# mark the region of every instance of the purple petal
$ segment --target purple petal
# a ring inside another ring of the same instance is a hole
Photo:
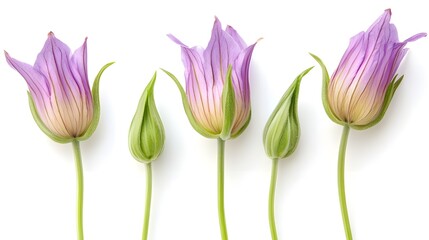
[[[233,72],[232,79],[235,92],[237,108],[236,117],[235,123],[233,127],[232,134],[234,134],[241,129],[242,126],[246,123],[246,119],[249,117],[251,105],[250,102],[250,92],[249,75],[250,63],[254,48],[256,45],[256,43],[251,45],[247,48],[239,55],[234,63],[233,68]]]
[[[70,61],[70,65],[72,73],[75,78],[78,88],[79,86],[80,99],[82,99],[81,103],[82,105],[86,104],[86,106],[81,106],[82,112],[82,117],[87,117],[91,122],[93,112],[93,108],[92,93],[89,85],[87,69],[87,38],[85,38],[83,45],[75,51],[71,57]]]
[[[184,44],[178,39],[173,35],[171,34],[167,34],[168,37],[174,42],[183,47],[189,48],[188,47],[188,46]]]
[[[50,89],[47,81],[45,77],[41,73],[36,70],[30,65],[17,60],[13,58],[6,52],[5,53],[6,59],[9,65],[13,68],[20,73],[27,83],[30,91],[33,97],[40,99],[49,98],[50,94]]]
[[[406,43],[414,41],[419,39],[423,37],[426,37],[427,35],[427,33],[419,33],[415,35],[414,35],[411,37],[405,40],[404,43]]]
[[[87,38],[86,38],[82,46],[75,51],[71,57],[70,62],[72,73],[75,78],[74,79],[76,80],[77,86],[82,87],[84,91],[83,94],[84,94],[89,98],[91,98],[91,93],[88,79],[87,60]]]
[[[46,76],[56,96],[57,97],[63,100],[72,101],[72,98],[80,96],[80,91],[82,86],[80,77],[76,78],[72,72],[70,60],[70,51],[69,47],[56,38],[51,32],[42,50],[37,57],[34,68]]]
[[[247,45],[241,37],[233,27],[229,26],[227,26],[226,29],[226,33],[228,33],[234,40],[239,46],[241,49],[245,49],[247,46]]]
[[[233,66],[233,70],[234,74],[233,79],[234,88],[237,96],[240,96],[244,102],[250,102],[249,75],[250,63],[254,48],[256,45],[256,43],[248,47],[243,51],[240,54],[234,62]]]
[[[242,50],[239,45],[230,35],[225,33],[222,29],[220,21],[216,18],[212,31],[212,35],[207,47],[204,53],[204,66],[206,73],[206,81],[214,80],[214,85],[220,84],[223,86],[224,79],[226,76],[228,66],[233,64],[236,58],[238,57]]]
[[[45,123],[48,121],[47,114],[47,108],[50,107],[45,105],[50,101],[50,97],[51,93],[50,88],[46,79],[43,75],[28,64],[19,61],[13,58],[6,52],[5,53],[6,59],[10,66],[16,70],[21,74],[27,83],[31,95],[34,103],[38,111],[40,117]]]
[[[181,46],[182,52],[182,58],[185,68],[186,91],[192,112],[198,122],[205,126],[209,126],[214,133],[220,124],[221,114],[218,110],[220,105],[220,97],[212,97],[215,95],[221,96],[217,92],[222,93],[213,87],[213,81],[205,81],[205,70],[203,66],[203,59],[202,57],[203,49],[195,47],[191,48],[188,47],[172,35],[168,35],[170,39]]]

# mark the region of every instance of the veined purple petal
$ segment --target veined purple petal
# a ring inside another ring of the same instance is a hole
[[[71,57],[70,62],[72,73],[76,80],[78,86],[83,88],[83,92],[81,93],[84,97],[88,97],[90,99],[92,104],[92,96],[90,88],[88,79],[87,60],[87,38],[86,38],[82,46],[75,51]]]
[[[427,35],[427,33],[419,33],[417,34],[416,34],[409,38],[404,41],[403,43],[406,43],[415,41],[423,37],[426,37]]]
[[[222,28],[220,21],[216,17],[212,32],[211,38],[205,51],[204,52],[204,65],[206,72],[206,81],[213,81],[214,85],[219,84],[223,86],[227,71],[229,65],[232,65],[236,59],[243,49],[240,46],[231,35],[227,34]]]
[[[6,52],[5,53],[6,59],[10,66],[16,70],[20,73],[27,83],[29,90],[37,109],[38,108],[41,119],[45,122],[49,121],[46,117],[46,107],[47,109],[46,103],[50,101],[50,97],[51,93],[49,85],[44,75],[43,75],[32,67],[31,65],[21,62],[13,58]]]
[[[82,46],[76,50],[70,58],[70,67],[72,71],[72,75],[74,76],[78,87],[79,87],[80,99],[82,99],[80,108],[82,111],[82,117],[81,121],[86,121],[90,123],[93,117],[93,106],[92,93],[90,88],[88,79],[87,60],[87,37]]]
[[[81,131],[81,123],[83,116],[79,110],[82,109],[82,100],[80,92],[82,87],[73,75],[70,60],[70,49],[63,43],[54,37],[53,33],[50,33],[44,47],[38,56],[34,67],[46,76],[52,89],[51,111],[53,115],[55,115],[56,120],[63,128],[67,134],[72,136]]]
[[[232,130],[232,134],[234,134],[240,130],[243,125],[244,125],[250,114],[251,103],[250,102],[250,92],[249,75],[250,63],[254,48],[257,44],[255,43],[243,50],[237,58],[234,63],[233,68],[233,84],[235,92],[236,99],[236,109],[238,110],[236,113],[236,120]]]
[[[23,76],[27,83],[29,87],[30,93],[35,97],[42,98],[40,99],[47,98],[50,94],[50,89],[46,79],[41,73],[36,70],[30,65],[19,61],[13,58],[6,52],[5,53],[6,59],[9,65],[16,70]]]
[[[243,49],[247,48],[247,45],[241,37],[233,27],[229,26],[227,26],[225,32],[230,35],[239,46],[242,50]]]
[[[206,127],[209,131],[214,133],[221,129],[222,123],[222,113],[218,111],[221,108],[220,97],[213,97],[216,95],[221,94],[222,89],[218,89],[213,85],[213,81],[205,81],[205,70],[203,64],[203,59],[202,55],[204,50],[196,47],[190,48],[184,44],[172,35],[168,35],[168,37],[181,46],[182,52],[182,60],[185,66],[186,91],[192,112],[197,122]]]

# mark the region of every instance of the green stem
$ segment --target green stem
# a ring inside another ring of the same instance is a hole
[[[220,228],[222,240],[226,240],[228,239],[226,223],[224,205],[224,159],[225,145],[225,141],[220,138],[218,138],[218,213]]]
[[[348,240],[352,240],[352,233],[349,220],[347,208],[346,199],[344,179],[345,153],[346,155],[347,142],[350,129],[349,125],[345,125],[343,129],[343,131],[339,150],[338,163],[338,190],[341,209],[342,217],[346,239]]]
[[[143,229],[142,240],[147,240],[148,238],[149,223],[150,213],[151,200],[152,190],[152,170],[151,163],[147,163],[146,166],[146,196],[145,209],[144,222]]]
[[[83,225],[83,200],[84,184],[83,173],[82,160],[79,141],[75,140],[72,142],[75,158],[76,173],[77,181],[77,230],[78,240],[84,240]]]
[[[274,210],[274,206],[275,194],[277,178],[278,166],[278,160],[279,159],[276,158],[272,159],[272,165],[271,178],[269,194],[269,222],[271,233],[272,240],[276,240],[278,239],[277,235],[275,219]]]

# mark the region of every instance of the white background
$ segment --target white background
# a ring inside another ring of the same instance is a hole
[[[293,79],[303,70],[317,64],[307,53],[312,52],[323,59],[330,72],[334,71],[352,36],[368,27],[388,8],[392,9],[392,21],[397,27],[401,41],[419,32],[428,32],[429,15],[423,1],[272,1],[234,1],[220,0],[203,2],[198,0],[112,1],[0,0],[0,47],[21,61],[33,63],[51,30],[74,50],[88,37],[89,74],[91,83],[101,66],[110,61],[117,62],[103,74],[100,87],[102,114],[98,129],[92,137],[81,144],[85,179],[84,219],[85,235],[88,240],[124,240],[141,239],[145,184],[145,167],[132,158],[128,150],[128,129],[140,95],[156,69],[163,67],[174,73],[184,83],[180,48],[165,36],[170,32],[190,46],[207,44],[216,15],[224,25],[233,25],[249,45],[262,37],[255,49],[250,70],[252,109],[253,116],[248,129],[238,138],[226,143],[225,200],[229,237],[233,240],[270,240],[267,216],[267,201],[271,162],[265,155],[262,143],[262,130],[272,110]],[[351,132],[346,162],[346,188],[351,223],[355,240],[429,240],[429,160],[428,156],[429,108],[428,38],[408,44],[410,49],[398,72],[406,76],[382,122],[369,130]],[[25,80],[0,57],[0,144],[0,240],[76,240],[75,221],[75,171],[71,144],[57,144],[45,136],[34,123],[28,106]],[[171,80],[159,71],[155,92],[155,99],[166,130],[166,141],[163,154],[153,165],[153,199],[149,238],[153,240],[220,240],[217,215],[216,188],[216,141],[202,137],[191,128],[183,110],[179,93]],[[298,149],[290,158],[280,161],[276,201],[276,212],[279,238],[299,240],[318,239],[345,240],[337,194],[336,169],[341,127],[330,121],[321,104],[321,71],[317,65],[302,81],[299,108],[302,132]]]

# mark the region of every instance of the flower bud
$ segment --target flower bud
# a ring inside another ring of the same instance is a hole
[[[129,149],[134,158],[139,161],[145,163],[149,163],[154,160],[159,156],[163,149],[165,137],[164,128],[156,107],[153,94],[154,85],[156,80],[156,71],[155,73],[145,89],[141,97],[135,114],[130,126],[129,135]]]
[[[277,159],[284,158],[293,153],[297,146],[300,134],[300,128],[298,116],[298,99],[300,83],[302,79],[313,67],[311,67],[302,72],[294,81],[283,96],[267,122],[263,134],[263,141],[266,154],[272,159]]]

